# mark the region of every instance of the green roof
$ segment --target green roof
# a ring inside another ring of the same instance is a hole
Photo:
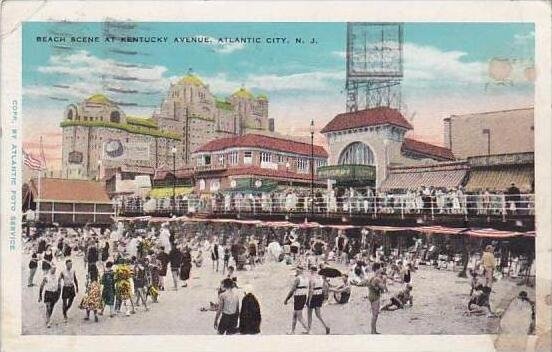
[[[87,103],[88,102],[99,104],[110,104],[112,103],[110,99],[106,96],[103,94],[95,94],[86,99]]]
[[[204,84],[202,80],[196,75],[192,74],[188,74],[184,76],[177,82],[180,83],[189,84],[197,86],[203,86]]]
[[[254,96],[250,91],[243,87],[233,93],[233,96],[240,98],[247,99],[253,99],[254,97]]]
[[[181,136],[179,134],[169,131],[161,130],[157,128],[145,127],[145,126],[104,121],[93,121],[71,120],[65,120],[60,123],[60,127],[80,126],[91,127],[95,127],[112,128],[116,129],[123,130],[130,133],[137,134],[147,135],[177,140],[181,140]]]
[[[153,128],[158,128],[157,122],[152,118],[144,117],[132,116],[126,115],[126,121],[128,124],[137,125]]]
[[[264,94],[260,94],[257,96],[257,100],[268,100],[268,96]]]
[[[215,103],[217,108],[219,109],[232,111],[234,110],[232,104],[229,102],[221,100],[216,100]]]

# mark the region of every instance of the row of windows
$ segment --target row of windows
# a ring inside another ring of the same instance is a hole
[[[259,156],[259,161],[262,163],[271,163],[275,161],[280,164],[289,162],[291,158],[285,156],[280,154],[275,154],[268,152],[261,152]],[[239,156],[238,152],[231,152],[227,154],[220,154],[218,157],[218,163],[222,166],[227,165],[237,165],[239,162]],[[305,158],[298,158],[291,160],[296,162],[299,171],[307,171],[309,168],[309,159]],[[211,165],[211,155],[206,155],[197,159],[198,166]],[[243,164],[251,164],[253,161],[253,155],[252,151],[245,151],[243,155]],[[320,167],[326,165],[326,161],[324,160],[316,159],[316,167]]]

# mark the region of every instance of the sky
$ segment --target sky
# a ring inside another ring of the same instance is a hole
[[[258,94],[266,94],[269,98],[269,116],[275,118],[277,132],[299,136],[308,134],[310,120],[314,119],[316,128],[320,129],[337,114],[345,111],[346,41],[346,23],[308,23],[126,23],[122,24],[58,22],[26,22],[23,27],[23,89],[24,147],[31,152],[37,153],[40,135],[44,137],[43,146],[49,166],[59,164],[61,156],[61,130],[59,123],[68,104],[80,101],[95,93],[102,93],[119,103],[127,114],[148,116],[159,106],[170,84],[190,71],[201,77],[215,95],[224,98],[243,86]],[[443,136],[442,119],[450,115],[527,107],[533,106],[534,88],[526,73],[534,66],[534,27],[532,23],[404,23],[402,99],[401,113],[415,126],[408,136],[442,146]],[[167,43],[105,43],[104,38],[112,35],[119,36],[167,37]],[[489,73],[492,59],[508,60],[514,69],[505,83]],[[260,38],[261,43],[218,43],[218,38],[251,37]],[[70,37],[100,37],[100,43],[83,43],[70,42]],[[209,43],[174,43],[174,38],[208,38]],[[67,40],[63,43],[37,41],[37,37],[63,36]],[[287,42],[281,43],[275,38],[287,38]],[[323,143],[323,137],[317,134],[317,140]]]

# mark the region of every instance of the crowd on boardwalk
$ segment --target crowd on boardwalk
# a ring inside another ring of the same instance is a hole
[[[126,197],[120,201],[119,208],[121,212],[141,212],[148,213],[174,210],[181,213],[209,211],[225,213],[236,212],[274,213],[293,212],[388,214],[427,214],[438,215],[449,214],[482,215],[496,216],[503,215],[534,215],[534,194],[523,194],[513,183],[509,188],[503,191],[492,191],[467,192],[461,187],[451,189],[427,187],[412,189],[382,192],[368,188],[360,190],[339,188],[328,191],[316,189],[312,195],[310,189],[287,189],[276,192],[252,192],[248,193],[232,192],[196,195],[176,196],[174,203],[171,198],[153,199],[134,196]]]
[[[287,294],[282,291],[282,303],[293,305],[290,333],[295,333],[298,321],[306,334],[313,330],[313,315],[319,321],[325,333],[331,333],[331,328],[324,318],[323,308],[329,302],[347,305],[352,293],[351,286],[366,287],[371,315],[371,332],[377,334],[377,322],[380,312],[406,309],[414,304],[416,271],[422,264],[441,269],[453,260],[446,250],[427,245],[418,240],[402,252],[369,242],[366,232],[360,238],[351,238],[340,232],[324,235],[298,231],[274,232],[265,236],[245,231],[218,234],[182,231],[178,223],[166,223],[146,229],[139,229],[119,223],[111,229],[102,230],[86,227],[82,229],[53,229],[42,232],[32,231],[24,244],[29,257],[28,287],[40,284],[38,301],[44,303],[46,314],[46,326],[50,327],[57,302],[61,297],[63,321],[68,321],[75,298],[82,292],[78,305],[87,321],[92,313],[95,322],[100,322],[102,316],[112,318],[129,316],[136,313],[145,314],[157,304],[163,304],[163,291],[177,291],[187,287],[192,269],[207,265],[220,274],[221,281],[212,300],[206,299],[202,311],[216,311],[213,326],[219,334],[253,334],[261,332],[261,305],[252,288],[239,282],[239,272],[243,270],[257,270],[268,262],[277,262],[295,268],[295,277]],[[497,275],[502,275],[501,251],[489,243],[470,271],[470,298],[466,308],[466,315],[485,312],[493,317],[490,303],[491,287]],[[82,261],[86,272],[86,283],[79,282],[72,261]],[[385,294],[393,284],[401,288],[392,295]],[[522,290],[520,298],[533,305]],[[302,316],[306,308],[306,320]]]

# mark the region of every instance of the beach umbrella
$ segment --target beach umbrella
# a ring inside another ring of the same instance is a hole
[[[318,273],[319,275],[324,276],[330,278],[334,278],[343,276],[342,275],[342,273],[337,269],[329,267],[325,267],[325,268],[320,269]]]

